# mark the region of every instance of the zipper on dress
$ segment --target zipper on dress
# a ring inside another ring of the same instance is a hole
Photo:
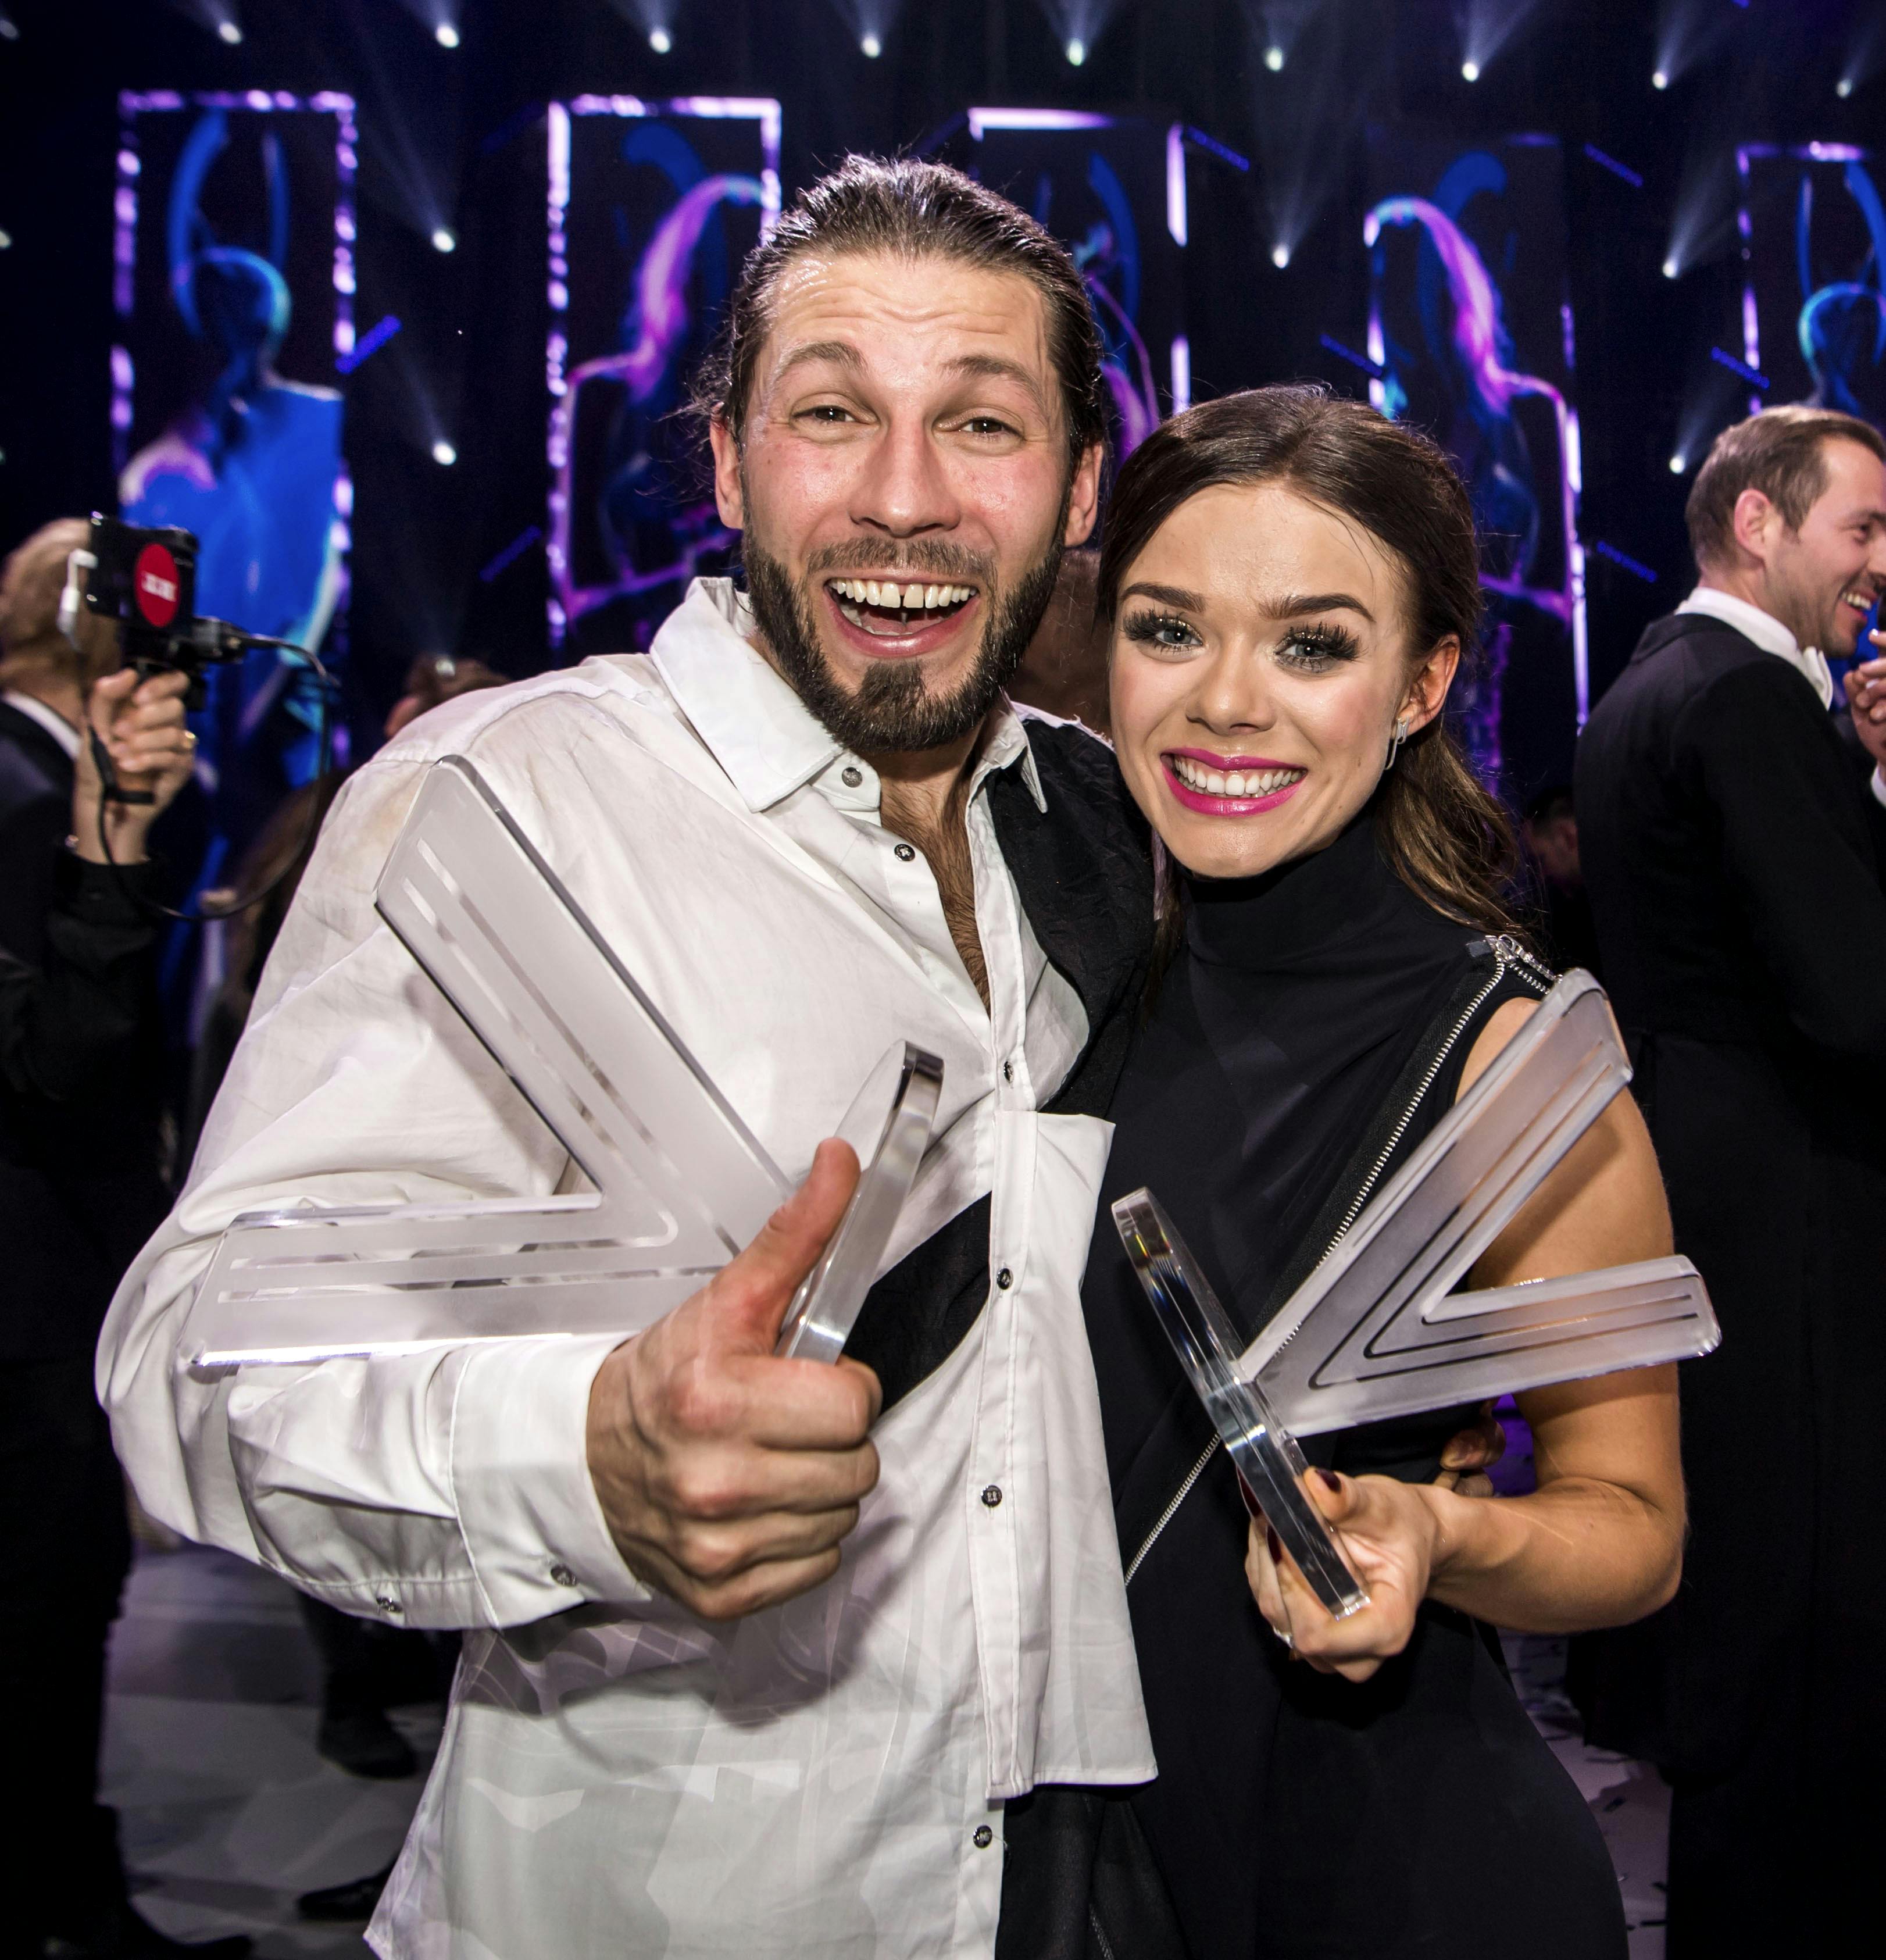
[[[1123,1583],[1129,1586],[1141,1564],[1204,1470],[1213,1454],[1220,1446],[1220,1439],[1214,1435],[1166,1506],[1126,1569]]]
[[[1524,978],[1544,991],[1556,977],[1509,934],[1486,939],[1494,961],[1494,973],[1461,1014],[1430,1064],[1322,1255],[1325,1258],[1353,1226],[1428,1091],[1460,1038],[1511,967],[1519,967]],[[1204,1471],[1220,1441],[1214,1436],[1167,1503],[1126,1569],[1124,1583],[1128,1583]]]

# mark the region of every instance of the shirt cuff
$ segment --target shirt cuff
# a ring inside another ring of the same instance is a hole
[[[1886,768],[1877,766],[1869,778],[1869,785],[1873,796],[1883,807],[1886,807]]]
[[[472,1349],[456,1388],[450,1459],[453,1497],[466,1547],[497,1627],[520,1626],[570,1610],[588,1600],[636,1604],[656,1596],[627,1568],[609,1534],[587,1465],[587,1421],[591,1385],[603,1361],[625,1337],[612,1335],[485,1344]]]

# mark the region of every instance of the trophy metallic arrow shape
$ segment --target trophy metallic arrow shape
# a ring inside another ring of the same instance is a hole
[[[1475,1292],[1451,1292],[1630,1077],[1601,988],[1585,972],[1564,977],[1481,1076],[1356,1216],[1307,1279],[1254,1341],[1243,1344],[1191,1253],[1149,1189],[1123,1198],[1112,1209],[1127,1255],[1239,1472],[1326,1608],[1340,1615],[1366,1603],[1366,1596],[1300,1484],[1307,1466],[1295,1437],[1474,1402],[1547,1384],[1695,1357],[1716,1346],[1720,1332],[1700,1276],[1687,1259],[1667,1258]]]
[[[596,1187],[585,1193],[477,1202],[283,1209],[239,1215],[222,1235],[191,1310],[184,1351],[194,1366],[300,1362],[472,1340],[641,1329],[690,1296],[752,1239],[790,1188],[787,1181],[470,762],[450,756],[428,771],[376,889],[377,908]],[[779,1352],[834,1361],[873,1281],[928,1142],[940,1093],[942,1063],[910,1043],[895,1044],[869,1077],[839,1132],[857,1148],[864,1172],[838,1230],[788,1310]]]

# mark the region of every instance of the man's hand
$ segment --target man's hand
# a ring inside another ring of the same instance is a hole
[[[1475,1426],[1459,1432],[1449,1440],[1441,1456],[1441,1471],[1433,1481],[1436,1485],[1465,1497],[1491,1497],[1495,1489],[1487,1472],[1503,1456],[1506,1440],[1504,1429],[1495,1417],[1493,1402],[1481,1404]]]
[[[1886,772],[1886,632],[1876,632],[1869,635],[1876,656],[1851,668],[1844,677],[1844,686],[1854,730],[1878,768]]]
[[[186,726],[183,697],[189,684],[186,675],[175,672],[158,673],[140,682],[135,670],[124,667],[95,683],[85,707],[90,730],[104,744],[121,789],[149,792],[154,800],[145,805],[105,802],[89,739],[81,737],[75,765],[73,834],[78,856],[95,864],[107,861],[100,835],[101,805],[111,859],[122,865],[143,861],[150,825],[188,781],[193,765],[196,738]]]
[[[768,1220],[753,1241],[698,1294],[608,1357],[591,1389],[587,1449],[592,1480],[616,1545],[633,1571],[706,1620],[729,1620],[781,1602],[825,1581],[838,1569],[840,1542],[857,1522],[860,1501],[877,1481],[878,1460],[867,1433],[881,1405],[882,1391],[873,1371],[847,1359],[835,1365],[776,1357],[773,1351],[790,1300],[838,1226],[860,1176],[856,1154],[841,1141],[822,1142],[806,1182]]]

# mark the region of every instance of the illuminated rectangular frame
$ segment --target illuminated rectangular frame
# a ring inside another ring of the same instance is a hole
[[[546,345],[546,388],[551,399],[545,450],[550,476],[549,533],[545,545],[551,586],[546,603],[549,641],[561,648],[569,625],[558,592],[570,552],[570,501],[568,486],[571,430],[566,373],[569,349],[566,323],[569,300],[566,218],[571,192],[571,126],[573,117],[605,116],[627,119],[674,115],[701,119],[753,120],[759,125],[762,161],[760,232],[763,240],[778,223],[782,203],[779,166],[783,113],[781,103],[773,98],[703,96],[647,100],[628,95],[585,94],[548,104],[547,294],[551,319]]]
[[[1743,358],[1748,368],[1758,374],[1761,372],[1760,326],[1754,282],[1752,249],[1753,231],[1751,186],[1752,164],[1757,158],[1781,157],[1802,161],[1847,163],[1869,161],[1873,154],[1862,147],[1850,144],[1813,142],[1802,145],[1754,143],[1738,145],[1736,158],[1739,201],[1737,217],[1740,259],[1743,267],[1742,321]],[[1757,393],[1748,396],[1749,414],[1760,413],[1764,406],[1764,397]]]
[[[355,350],[357,221],[355,194],[358,141],[355,97],[343,93],[323,91],[308,95],[258,88],[225,91],[124,91],[119,96],[120,126],[114,198],[113,310],[120,323],[129,323],[134,311],[140,161],[135,120],[141,115],[212,110],[266,114],[309,111],[335,116],[337,192],[334,215],[333,285],[335,315],[332,336],[336,383],[344,382],[348,370],[341,364]],[[133,415],[134,365],[122,327],[110,351],[113,481],[127,464]],[[333,542],[344,570],[350,551],[354,487],[343,457],[334,484]]]
[[[978,143],[989,130],[1043,131],[1110,128],[1134,119],[1097,112],[1057,109],[977,106],[965,111],[968,135]],[[1166,136],[1166,214],[1169,234],[1182,250],[1188,243],[1188,215],[1184,150],[1194,134],[1180,123],[1169,125]],[[1174,336],[1169,352],[1169,377],[1174,413],[1191,407],[1191,365],[1188,336],[1182,333]]]

